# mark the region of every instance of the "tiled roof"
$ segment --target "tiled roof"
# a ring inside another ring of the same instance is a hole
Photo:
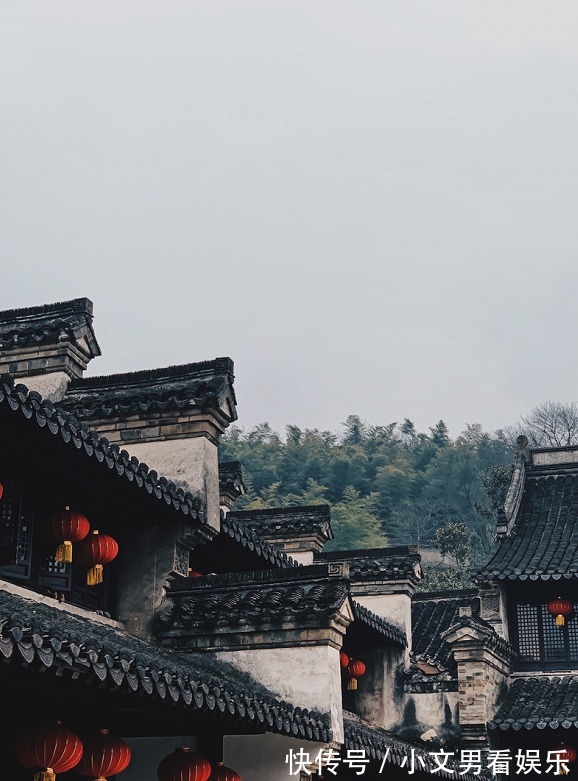
[[[290,567],[299,566],[293,558],[284,552],[271,545],[265,540],[255,533],[251,528],[239,523],[229,513],[221,517],[221,533],[227,535],[243,546],[254,552],[261,557],[275,566],[282,567]]]
[[[374,631],[392,641],[404,647],[407,647],[407,642],[406,633],[382,617],[376,614],[353,599],[353,611],[355,620],[364,624]]]
[[[251,527],[255,532],[268,538],[283,537],[290,535],[295,535],[319,533],[327,540],[333,539],[330,518],[330,507],[326,504],[316,506],[303,506],[261,509],[244,511],[232,511],[229,516],[238,523]]]
[[[29,392],[24,384],[14,385],[13,379],[4,377],[0,385],[0,409],[8,415],[18,417],[26,424],[36,429],[44,429],[47,437],[51,435],[64,442],[69,448],[77,450],[80,458],[89,458],[102,464],[102,469],[108,469],[180,512],[195,520],[204,521],[204,512],[199,497],[187,492],[153,470],[126,451],[113,444],[73,416],[51,402],[42,398],[36,391]]]
[[[269,693],[257,682],[252,683],[228,665],[219,665],[217,669],[233,671],[231,679],[202,668],[203,660],[191,655],[183,655],[154,647],[120,630],[69,613],[59,605],[51,606],[0,590],[0,653],[5,664],[24,665],[44,675],[61,676],[63,669],[78,678],[78,687],[94,687],[95,678],[101,688],[113,692],[122,690],[124,696],[149,697],[155,701],[157,709],[163,703],[172,708],[178,707],[217,713],[226,713],[258,731],[267,730],[305,739],[324,741],[331,739],[329,716],[293,706]]]
[[[0,385],[0,411],[35,429],[44,431],[47,437],[52,435],[60,439],[68,448],[78,453],[78,457],[90,459],[103,466],[94,468],[108,470],[161,501],[165,505],[204,525],[205,521],[205,510],[199,497],[185,490],[158,473],[117,445],[109,443],[107,439],[76,419],[72,414],[63,411],[60,406],[42,398],[36,391],[29,392],[24,384],[15,385],[11,377],[4,377]],[[240,528],[235,522],[226,519],[222,522],[221,531],[260,557],[266,562],[278,567],[295,566],[293,559],[266,542],[249,529]]]
[[[417,546],[398,546],[387,548],[361,549],[315,553],[314,559],[319,562],[336,561],[346,562],[349,566],[351,581],[393,580],[410,578],[417,581],[421,577],[420,556]]]
[[[567,674],[565,675],[540,675],[514,678],[495,716],[488,724],[489,729],[514,730],[537,728],[542,729],[548,727],[552,729],[578,727],[578,674]]]
[[[167,592],[167,608],[158,615],[159,634],[164,637],[189,633],[211,633],[215,630],[250,631],[266,626],[270,627],[287,625],[316,626],[319,621],[331,618],[341,609],[349,594],[346,569],[329,565],[313,566],[206,576],[183,579],[174,582]]]
[[[479,599],[477,591],[471,588],[452,592],[440,592],[420,593],[414,596],[412,603],[412,656],[417,660],[424,661],[439,668],[454,670],[455,664],[450,647],[441,636],[444,631],[457,622],[459,618],[460,608],[470,608],[473,615],[478,615],[480,608]]]
[[[72,337],[72,332],[81,326],[88,326],[90,334],[94,355],[100,355],[100,351],[92,330],[93,310],[93,303],[85,297],[46,305],[0,311],[0,348],[9,349],[17,346],[21,348],[61,341],[63,333]]]
[[[514,523],[508,535],[498,539],[496,547],[488,561],[476,571],[475,576],[478,580],[504,579],[535,580],[574,578],[578,576],[578,467],[574,465],[527,466],[522,496]]]
[[[246,491],[243,481],[242,467],[240,461],[227,461],[225,462],[219,462],[218,467],[220,491],[229,491],[233,496],[237,497]]]
[[[438,777],[461,779],[465,781],[471,781],[489,778],[489,774],[484,772],[477,774],[473,771],[461,772],[456,758],[450,757],[447,763],[448,770],[441,771],[439,764],[432,756],[432,752],[437,749],[427,749],[423,746],[418,746],[402,740],[380,728],[346,718],[344,722],[345,741],[344,745],[347,750],[364,751],[364,756],[379,763],[379,771],[382,765],[392,765],[405,768],[405,773],[410,773],[412,758],[415,764],[415,771],[416,777],[420,777],[421,773],[426,772]],[[382,771],[378,777],[387,777],[387,771]],[[371,773],[370,778],[375,777]]]
[[[96,420],[169,410],[185,410],[193,404],[199,408],[208,407],[220,410],[230,397],[232,402],[228,416],[230,420],[236,419],[235,400],[233,386],[233,363],[230,358],[222,357],[214,360],[173,366],[157,369],[76,379],[69,384],[66,397],[59,404],[81,420]]]

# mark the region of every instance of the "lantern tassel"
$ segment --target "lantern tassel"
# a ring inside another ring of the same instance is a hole
[[[555,621],[556,625],[559,626],[564,626],[565,624],[565,616],[560,614],[556,616]]]
[[[57,562],[72,563],[72,542],[67,540],[62,543],[58,545],[55,555],[55,561]]]
[[[34,781],[55,781],[56,776],[52,768],[46,768],[45,770],[34,773]]]
[[[356,678],[352,678],[348,681],[347,688],[350,691],[357,690],[357,680]]]
[[[103,564],[96,564],[95,566],[88,569],[87,574],[87,585],[91,586],[103,583]]]

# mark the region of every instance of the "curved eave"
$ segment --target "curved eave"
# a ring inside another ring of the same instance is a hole
[[[225,515],[221,521],[221,531],[233,539],[239,544],[258,555],[275,566],[282,568],[300,566],[291,556],[275,548],[250,529],[245,528],[243,524],[237,522]]]
[[[269,731],[316,741],[331,740],[330,716],[294,706],[260,691],[250,691],[234,682],[200,670],[197,661],[160,649],[112,627],[97,626],[88,619],[79,619],[59,609],[3,594],[0,612],[0,655],[5,665],[27,666],[30,674],[64,676],[74,678],[80,690],[96,686],[129,697],[147,697],[158,707],[185,708],[236,719],[242,722],[252,731]]]
[[[367,626],[371,629],[392,642],[397,644],[404,648],[407,647],[407,639],[406,634],[388,621],[370,610],[353,599],[353,606],[354,618]]]
[[[77,450],[83,457],[95,460],[110,470],[160,501],[192,519],[204,523],[204,515],[199,498],[187,492],[153,470],[149,470],[147,465],[109,441],[48,400],[43,399],[39,393],[30,390],[23,384],[15,385],[12,379],[4,377],[0,385],[0,405],[8,409],[16,416],[21,415],[30,425],[43,430],[64,442],[69,448]]]
[[[565,718],[546,721],[534,719],[520,720],[492,720],[487,723],[488,730],[498,730],[506,731],[511,729],[515,731],[519,731],[523,729],[530,730],[535,729],[542,730],[549,728],[554,730],[562,728],[567,729],[578,727],[578,719],[572,720]]]
[[[527,581],[525,580],[536,581],[540,580],[542,581],[553,580],[557,581],[563,579],[569,580],[574,578],[578,578],[578,572],[550,573],[538,573],[534,572],[528,573],[515,573],[493,572],[479,574],[475,576],[476,582],[486,582],[494,580],[513,580]]]
[[[412,751],[415,762],[415,767],[417,774],[429,773],[437,777],[461,779],[465,781],[483,780],[489,777],[482,773],[477,775],[473,772],[461,773],[457,761],[450,770],[441,771],[439,765],[432,759],[430,751],[397,738],[384,730],[345,719],[344,723],[345,739],[344,743],[347,750],[362,750],[370,759],[399,767],[405,767],[407,773],[410,766]]]

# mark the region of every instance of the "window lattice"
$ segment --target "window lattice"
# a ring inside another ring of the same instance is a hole
[[[578,661],[578,604],[574,604],[574,617],[568,623],[568,640],[570,661],[574,662]]]
[[[541,609],[542,626],[544,647],[544,660],[549,663],[562,662],[566,661],[566,648],[567,642],[566,633],[561,627],[557,626],[548,611],[546,606],[542,604]]]
[[[525,604],[521,604],[517,606],[517,620],[519,649],[521,660],[525,662],[540,661],[540,641],[538,621],[538,612],[537,607]]]
[[[555,668],[559,669],[573,667],[578,663],[578,603],[574,605],[575,617],[568,621],[562,626],[557,626],[552,616],[548,611],[545,603],[538,604],[516,604],[516,617],[519,659],[521,665],[526,667],[550,669]]]

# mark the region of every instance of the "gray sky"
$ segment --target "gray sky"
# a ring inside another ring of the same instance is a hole
[[[91,375],[229,356],[234,360],[240,426],[267,421],[282,434],[286,423],[337,431],[349,413],[379,425],[410,417],[421,431],[443,418],[455,436],[470,422],[494,431],[546,399],[569,402],[578,398],[578,152],[578,4],[573,0],[141,0],[4,0],[0,7],[1,310],[85,296],[94,301],[96,334],[104,354],[88,367]]]

